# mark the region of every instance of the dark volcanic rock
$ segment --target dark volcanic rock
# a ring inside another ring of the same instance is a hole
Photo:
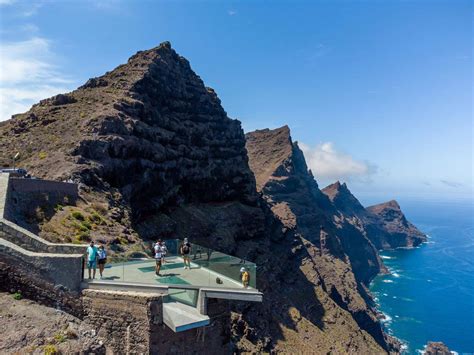
[[[375,232],[373,237],[371,238],[375,244],[383,248],[410,247],[415,247],[422,243],[427,241],[427,237],[411,223],[406,218],[401,210],[399,204],[393,200],[388,202],[368,207],[366,210],[369,214],[369,221],[373,221],[372,230],[377,228],[385,230],[384,234]],[[371,217],[376,215],[376,218]]]
[[[427,355],[451,355],[452,353],[444,343],[440,342],[428,342],[425,349],[424,354]]]
[[[370,296],[366,293],[364,283],[368,283],[382,268],[377,251],[358,226],[351,223],[350,216],[347,216],[334,205],[327,196],[320,191],[314,178],[308,169],[302,152],[296,143],[292,142],[289,129],[287,126],[273,130],[265,129],[246,134],[249,164],[255,175],[258,188],[275,217],[279,219],[285,228],[294,237],[293,250],[300,253],[291,263],[300,269],[308,280],[314,280],[307,268],[307,264],[317,271],[319,278],[314,285],[320,283],[327,294],[335,303],[352,314],[359,326],[371,334],[383,348],[388,349],[387,341],[376,319],[374,310],[365,302],[370,300]],[[311,299],[310,294],[304,294],[305,299]]]
[[[0,164],[7,165],[16,151],[22,151],[20,164],[39,177],[58,179],[70,178],[102,191],[116,191],[115,198],[130,207],[134,223],[140,223],[156,212],[183,203],[238,201],[252,205],[256,204],[255,182],[252,172],[248,169],[244,135],[239,122],[228,117],[214,91],[205,87],[202,81],[192,70],[187,60],[177,54],[167,42],[150,50],[139,52],[122,65],[102,77],[91,79],[78,90],[42,101],[25,114],[19,115],[0,126]],[[40,122],[55,122],[54,128],[46,127]]]
[[[352,194],[344,183],[337,182],[328,186],[322,190],[342,213],[351,218],[353,224],[358,226],[362,230],[377,249],[391,249],[399,247],[414,247],[427,240],[426,236],[407,220],[396,201],[391,201],[366,208],[364,208],[356,198]]]

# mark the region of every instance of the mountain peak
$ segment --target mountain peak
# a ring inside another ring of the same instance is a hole
[[[397,201],[395,200],[391,200],[386,202],[374,205],[367,207],[367,210],[373,213],[378,214],[382,212],[384,210],[392,210],[401,212],[401,208]]]
[[[263,129],[250,132],[246,134],[246,147],[250,158],[248,163],[256,178],[257,188],[259,191],[271,177],[287,159],[291,157],[293,150],[293,144],[289,127],[287,125],[274,129]]]
[[[336,207],[336,208],[345,213],[352,215],[360,212],[364,210],[364,208],[357,199],[351,192],[347,187],[346,183],[341,183],[340,181],[336,181],[336,182],[328,186],[321,190],[325,194],[326,194]]]

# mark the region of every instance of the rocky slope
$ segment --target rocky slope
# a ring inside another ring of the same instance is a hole
[[[352,219],[354,224],[359,226],[365,233],[367,237],[377,249],[391,249],[401,247],[415,247],[427,240],[426,235],[421,232],[411,223],[405,217],[398,203],[394,200],[366,208],[362,206],[355,196],[351,193],[346,184],[341,184],[339,181],[325,188],[321,191],[327,195],[336,207],[340,211]]]
[[[377,353],[397,350],[397,344],[383,333],[365,286],[383,268],[374,243],[353,213],[321,191],[306,165],[302,152],[291,139],[288,127],[275,130],[263,130],[244,135],[239,122],[228,117],[214,91],[205,87],[202,81],[192,70],[187,60],[179,56],[166,41],[158,47],[135,54],[126,63],[100,77],[92,79],[73,92],[41,101],[27,112],[0,124],[0,165],[8,165],[16,151],[22,152],[17,165],[27,168],[34,176],[52,179],[72,179],[80,184],[80,198],[76,204],[37,210],[28,222],[41,236],[52,240],[83,241],[91,239],[104,241],[116,255],[145,253],[150,238],[190,238],[194,242],[248,259],[259,264],[258,285],[265,295],[263,304],[238,304],[234,310],[231,335],[236,352],[280,351],[285,352],[344,352]],[[378,217],[375,230],[401,236],[394,223],[401,219],[385,209],[372,209],[367,216],[385,215],[383,220]],[[388,244],[392,242],[387,233],[383,235]]]
[[[79,319],[67,313],[52,308],[39,305],[29,300],[14,300],[13,295],[6,293],[0,293],[0,331],[2,335],[0,342],[0,353],[5,354],[48,354],[62,353],[66,354],[77,353],[84,353],[105,354],[105,347],[93,328]]]

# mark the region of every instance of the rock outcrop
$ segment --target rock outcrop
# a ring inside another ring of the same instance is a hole
[[[449,355],[453,354],[446,345],[442,342],[428,342],[428,343],[425,348],[423,353],[426,355]]]
[[[402,212],[400,206],[396,201],[393,200],[388,202],[368,207],[366,210],[371,218],[373,225],[369,227],[373,235],[372,239],[375,245],[382,249],[388,249],[400,247],[415,247],[422,243],[427,241],[427,236],[417,229],[413,224],[408,221]],[[383,229],[383,233],[378,232]]]
[[[339,210],[345,215],[352,219],[353,223],[361,229],[377,249],[392,249],[400,247],[415,247],[427,240],[426,235],[421,232],[411,223],[405,217],[398,203],[394,200],[365,208],[350,191],[345,183],[342,184],[338,181],[322,190]]]

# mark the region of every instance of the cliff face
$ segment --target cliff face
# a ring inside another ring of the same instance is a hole
[[[370,300],[364,285],[383,268],[375,248],[355,224],[351,223],[350,218],[336,208],[327,196],[320,191],[314,178],[308,170],[302,153],[297,144],[292,142],[289,130],[287,126],[273,130],[260,130],[246,134],[249,164],[256,177],[257,187],[272,213],[282,223],[287,238],[293,238],[291,249],[293,256],[289,263],[284,262],[287,268],[290,264],[301,281],[309,284],[306,288],[300,287],[294,297],[320,304],[321,312],[327,312],[326,306],[329,299],[333,307],[349,312],[360,328],[369,333],[381,347],[389,350],[390,346],[377,321],[374,310],[369,306]],[[280,310],[269,308],[267,317]],[[301,332],[298,328],[295,336]]]
[[[372,240],[379,248],[388,249],[400,247],[415,247],[422,243],[427,241],[427,236],[420,231],[411,223],[405,217],[399,205],[396,201],[393,200],[388,202],[368,207],[366,210],[368,213],[368,227],[371,231],[370,235]],[[381,234],[380,230],[384,231]]]
[[[327,195],[337,209],[351,219],[352,223],[360,229],[377,249],[391,249],[401,247],[414,247],[426,241],[427,237],[408,221],[401,210],[399,205],[395,200],[365,208],[360,203],[357,199],[349,190],[345,183],[337,182],[323,189],[322,192]]]

